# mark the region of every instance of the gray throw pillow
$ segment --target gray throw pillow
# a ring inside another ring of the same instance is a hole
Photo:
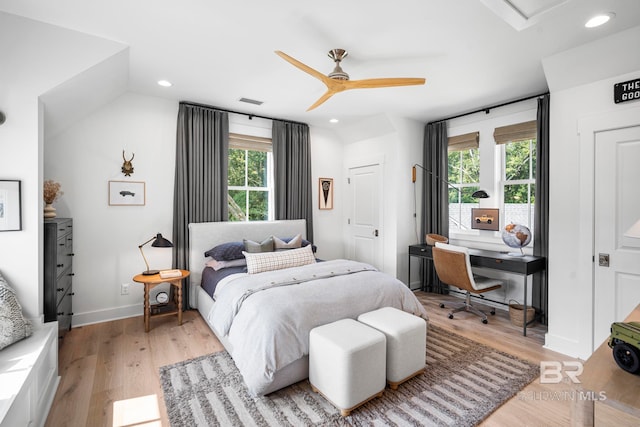
[[[248,239],[243,239],[244,246],[244,250],[249,253],[274,252],[274,242],[272,237],[270,237],[259,243]]]
[[[22,313],[22,308],[17,299],[15,292],[6,281],[0,273],[0,350],[31,335],[32,333],[32,326],[31,321],[25,319]]]

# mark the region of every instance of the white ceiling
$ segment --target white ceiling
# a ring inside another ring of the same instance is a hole
[[[571,48],[640,25],[640,0],[438,0],[352,1],[248,0],[225,1],[201,0],[110,0],[0,0],[0,10],[123,43],[129,47],[129,90],[143,94],[207,104],[231,110],[304,122],[321,127],[341,126],[383,113],[410,118],[425,122],[548,91],[548,87],[542,67],[542,59]],[[426,77],[426,86],[356,90],[339,93],[310,113],[305,110],[326,91],[323,84],[275,55],[274,50],[281,50],[323,73],[329,73],[334,65],[326,54],[332,48],[344,48],[350,53],[341,66],[354,79],[385,77]],[[601,28],[586,29],[583,23],[596,12],[616,12],[616,18]],[[242,97],[263,101],[261,107],[239,102]],[[155,83],[165,78],[174,84],[169,88],[162,88]],[[341,119],[338,125],[329,125],[329,118]]]

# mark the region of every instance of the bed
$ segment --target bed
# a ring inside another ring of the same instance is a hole
[[[213,297],[200,285],[204,274],[213,269],[205,266],[209,258],[203,254],[218,245],[247,239],[259,243],[272,236],[283,238],[299,235],[305,238],[306,221],[302,220],[283,221],[189,223],[190,305],[197,309],[233,359],[244,379],[249,392],[255,396],[265,395],[302,380],[308,378],[308,333],[314,327],[347,317],[356,318],[359,314],[386,306],[391,306],[428,319],[425,310],[413,293],[400,281],[365,264],[347,260],[334,260],[310,263],[306,265],[251,274],[245,273],[231,274],[220,281]]]

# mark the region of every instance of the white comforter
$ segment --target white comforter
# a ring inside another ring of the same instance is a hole
[[[261,396],[274,379],[274,373],[308,354],[309,332],[315,327],[345,318],[354,318],[363,313],[383,307],[394,307],[427,319],[426,311],[415,296],[402,282],[363,263],[345,260],[334,260],[293,268],[250,275],[242,274],[230,276],[217,286],[215,296],[215,303],[208,317],[215,329],[229,340],[232,348],[232,356],[251,394]]]

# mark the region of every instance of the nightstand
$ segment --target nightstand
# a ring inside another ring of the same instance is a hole
[[[144,284],[144,314],[145,332],[149,332],[150,326],[150,317],[163,316],[177,314],[178,320],[178,324],[182,325],[182,283],[183,279],[189,276],[190,272],[187,270],[180,270],[182,275],[178,277],[165,278],[161,278],[159,274],[149,275],[139,274],[132,278],[136,282]],[[162,283],[168,283],[176,288],[177,292],[177,301],[170,301],[166,304],[150,304],[149,298],[151,289]]]

